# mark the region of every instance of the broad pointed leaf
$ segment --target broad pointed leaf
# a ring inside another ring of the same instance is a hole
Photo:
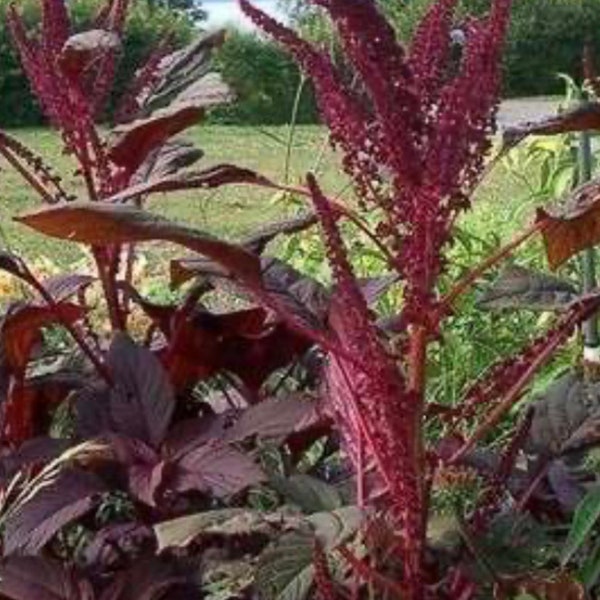
[[[16,554],[36,554],[62,528],[85,514],[98,503],[105,489],[101,481],[92,474],[79,470],[67,469],[59,473],[54,482],[39,489],[32,498],[9,515],[5,521],[4,540],[4,551],[5,555]]]
[[[177,464],[178,471],[173,483],[175,489],[182,492],[195,490],[223,497],[235,494],[264,480],[264,474],[255,462],[249,457],[238,450],[227,445],[217,442],[211,442],[193,450],[180,458]]]
[[[172,175],[183,169],[192,165],[200,159],[203,155],[203,151],[195,147],[193,143],[180,139],[176,139],[167,142],[151,153],[139,167],[132,179],[133,183],[142,183],[152,179],[158,179]]]
[[[112,393],[110,404],[111,416],[117,431],[138,439],[156,447],[162,442],[165,436],[175,408],[175,395],[166,373],[157,358],[146,348],[137,345],[126,334],[118,333],[113,339],[107,355],[107,365],[113,375],[116,386]]]
[[[102,203],[73,202],[67,205],[52,207],[21,216],[17,220],[40,232],[53,237],[95,245],[119,244],[142,241],[161,240],[176,243],[207,256],[243,280],[259,284],[259,264],[257,258],[242,248],[222,241],[206,233],[174,223],[166,219],[132,207],[118,206]]]
[[[34,557],[11,557],[0,564],[0,597],[12,600],[95,600],[89,584],[76,576],[75,572],[60,562],[48,558]]]
[[[136,171],[152,151],[160,147],[165,141],[197,123],[204,116],[204,109],[201,105],[187,104],[176,104],[156,112],[148,117],[136,120],[120,127],[114,131],[115,138],[109,149],[109,157],[117,165],[127,168],[130,173]]]
[[[4,317],[0,325],[0,329],[2,333],[2,347],[6,364],[15,371],[22,371],[28,363],[33,346],[39,339],[40,330],[45,327],[66,322],[71,323],[75,322],[83,317],[84,313],[83,309],[76,305],[68,303],[61,303],[55,307],[26,304],[15,304]]]
[[[43,284],[45,288],[52,296],[57,304],[69,299],[88,287],[96,281],[95,277],[83,274],[71,273],[66,275],[58,275],[45,280]]]
[[[311,514],[326,511],[331,511],[342,508],[342,498],[339,492],[336,488],[317,478],[304,474],[297,474],[286,478],[277,479],[273,483],[276,490],[285,497],[287,501],[297,505],[304,513]]]
[[[111,202],[115,203],[124,202],[136,197],[152,194],[194,189],[210,189],[233,184],[242,184],[257,185],[272,188],[277,187],[271,181],[254,171],[228,164],[220,164],[201,171],[186,171],[177,173],[157,179],[151,179],[146,182],[129,187],[110,198]],[[129,147],[122,154],[129,156]],[[119,164],[118,159],[112,158]]]
[[[282,536],[274,546],[268,549],[261,555],[258,565],[254,582],[262,600],[305,600],[308,596],[314,581],[313,549],[314,545],[314,537],[308,533],[298,533],[294,532]]]
[[[255,254],[262,254],[269,242],[279,235],[289,235],[301,232],[310,227],[318,222],[316,214],[311,212],[273,223],[264,226],[244,239],[240,244]]]
[[[567,564],[575,553],[578,551],[588,538],[600,518],[600,487],[596,486],[585,497],[576,509],[569,533],[562,552],[561,561],[563,565]]]
[[[577,291],[572,284],[559,278],[543,273],[517,266],[508,266],[498,278],[483,294],[478,301],[479,306],[486,309],[526,308],[543,311],[563,309],[578,296]]]
[[[256,436],[263,439],[280,439],[285,438],[291,434],[307,429],[321,421],[321,417],[318,403],[311,397],[301,394],[296,394],[283,399],[269,398],[245,410],[234,426],[227,431],[226,439],[231,442],[243,441],[248,438]]]
[[[187,547],[195,538],[204,533],[221,533],[225,530],[231,533],[247,533],[254,522],[263,522],[259,513],[242,508],[229,508],[190,515],[156,524],[154,529],[158,543],[158,552],[167,548],[180,547]],[[231,531],[231,523],[235,523],[236,529]]]
[[[594,417],[600,410],[600,384],[592,381],[586,381],[580,372],[570,371],[563,375],[551,384],[545,392],[532,403],[533,416],[529,433],[525,443],[526,452],[548,456],[552,456],[592,444],[600,439],[597,432],[595,437],[592,436]]]
[[[542,208],[538,210],[538,221],[542,222],[544,228],[542,232],[545,244],[547,257],[551,269],[556,269],[567,260],[579,252],[600,243],[600,179],[594,179],[578,188],[564,200],[561,205],[550,209]]]
[[[185,48],[177,51],[163,58],[159,66],[158,82],[138,100],[148,113],[166,105],[183,92],[196,81],[208,74],[210,67],[210,61],[213,51],[223,43],[225,36],[225,30],[220,30],[195,40]]]

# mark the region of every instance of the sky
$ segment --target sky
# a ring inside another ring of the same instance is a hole
[[[226,25],[234,25],[241,28],[247,29],[252,28],[251,23],[241,13],[236,0],[203,0],[202,5],[208,14],[208,20],[207,24],[209,28],[218,27]],[[277,7],[277,0],[254,0],[255,4],[272,15],[282,19],[281,11]]]

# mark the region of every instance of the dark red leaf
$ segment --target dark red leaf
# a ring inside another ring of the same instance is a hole
[[[165,143],[151,153],[140,166],[132,178],[132,184],[137,184],[145,182],[151,179],[160,179],[174,174],[183,169],[192,165],[200,159],[203,155],[203,151],[195,147],[193,143],[180,139],[176,139]]]
[[[132,495],[142,502],[150,506],[155,506],[159,489],[162,485],[167,465],[154,450],[138,439],[110,434],[107,439],[115,459],[125,467],[127,475],[129,490]]]
[[[267,323],[264,309],[257,308],[221,315],[214,315],[206,311],[196,311],[186,323],[176,323],[173,330],[178,332],[167,357],[169,373],[176,386],[183,387],[209,377],[222,370],[227,371],[238,376],[247,387],[255,391],[259,389],[264,381],[277,369],[285,366],[308,349],[310,343],[290,330],[283,323]]]
[[[215,415],[211,414],[205,415],[200,417],[179,422],[171,429],[162,447],[162,455],[171,461],[175,461],[199,447],[211,441],[219,441],[224,439],[228,427],[232,420],[231,410],[225,413]]]
[[[24,370],[28,362],[33,347],[39,339],[40,330],[45,327],[65,322],[72,323],[84,317],[84,310],[79,306],[68,303],[61,303],[55,307],[42,306],[20,303],[12,306],[4,317],[1,324],[3,355],[6,363],[13,371],[20,372]]]
[[[118,333],[113,339],[106,360],[116,385],[111,394],[110,411],[115,430],[156,447],[162,442],[171,420],[175,406],[175,398],[173,389],[162,366],[156,357],[146,348],[136,345],[126,334]]]
[[[119,563],[131,556],[138,556],[143,547],[151,547],[154,542],[154,536],[151,528],[137,522],[110,524],[95,534],[92,540],[85,548],[84,557],[86,566],[101,570],[112,569]]]
[[[45,288],[52,296],[57,303],[63,302],[80,293],[96,281],[95,277],[88,275],[73,273],[55,276],[45,280],[43,284]]]
[[[117,165],[125,168],[131,173],[136,171],[152,151],[161,146],[164,142],[198,122],[204,116],[204,107],[191,104],[173,104],[172,106],[159,110],[147,118],[139,119],[118,128],[114,131],[116,138],[109,148],[109,158]],[[131,198],[141,194],[136,193]]]
[[[210,442],[181,457],[176,465],[176,472],[170,485],[177,491],[184,492],[193,490],[211,494],[220,497],[226,497],[237,493],[264,480],[264,474],[251,458],[234,448],[218,442]]]
[[[25,442],[18,448],[0,459],[0,479],[4,481],[11,477],[19,470],[44,464],[55,458],[68,447],[69,443],[67,441],[43,436],[32,439]]]
[[[94,595],[90,585],[82,579],[78,578],[74,571],[61,562],[41,557],[11,557],[0,564],[0,595],[4,598],[12,600],[94,600]]]
[[[214,166],[202,171],[184,171],[159,179],[152,179],[146,182],[129,187],[108,199],[114,203],[120,203],[141,196],[162,192],[169,192],[193,189],[210,189],[233,184],[242,184],[257,185],[272,188],[277,187],[271,181],[254,171],[228,164],[222,164]]]
[[[4,532],[4,555],[17,554],[35,554],[62,528],[85,514],[98,503],[105,489],[101,481],[90,473],[72,469],[61,471],[53,483],[42,488],[25,504],[7,517]]]
[[[73,202],[66,205],[51,207],[21,216],[17,220],[40,232],[53,237],[99,246],[143,241],[160,240],[176,243],[207,256],[251,285],[259,285],[259,262],[255,256],[238,246],[224,242],[206,233],[181,225],[176,224],[164,218],[132,207],[111,205],[102,203]]]
[[[60,58],[60,63],[63,70],[72,77],[79,75],[90,63],[90,61],[99,55],[108,52],[114,52],[120,50],[121,44],[119,36],[112,32],[100,29],[95,29],[76,34],[68,38],[63,47]]]
[[[191,85],[207,74],[210,68],[210,62],[213,51],[221,45],[225,38],[225,30],[219,30],[193,41],[186,47],[163,57],[160,63],[154,85],[149,88],[137,101],[149,112],[166,105],[187,89]]]
[[[319,404],[311,396],[304,394],[297,394],[282,399],[270,398],[250,407],[244,411],[233,427],[228,430],[225,439],[230,442],[242,441],[250,437],[257,436],[264,439],[284,439],[290,435],[310,428],[323,421],[320,411]]]
[[[183,565],[164,557],[154,557],[136,561],[131,568],[119,572],[111,584],[97,600],[200,600],[201,594],[194,580],[192,572]]]
[[[551,209],[542,208],[538,209],[538,221],[542,222],[544,227],[542,233],[545,242],[547,258],[551,268],[555,269],[568,259],[582,250],[593,246],[600,242],[600,179],[595,179],[577,188],[560,205]]]

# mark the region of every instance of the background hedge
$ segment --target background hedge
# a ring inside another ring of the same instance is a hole
[[[254,33],[231,31],[215,59],[216,67],[237,93],[237,101],[229,106],[212,111],[211,120],[231,124],[281,124],[289,122],[293,109],[300,82],[300,73],[296,65],[278,45]],[[297,119],[298,123],[313,123],[319,120],[310,85],[305,85],[301,94],[298,106]]]
[[[584,40],[590,40],[595,48],[600,61],[600,0],[514,0],[512,20],[505,60],[505,94],[509,96],[560,94],[564,85],[556,76],[558,72],[580,76],[580,59]],[[232,31],[216,58],[216,64],[237,92],[238,100],[234,105],[216,110],[211,116],[212,121],[240,124],[281,124],[289,121],[300,78],[299,70],[283,51],[264,37],[253,33]],[[123,88],[137,67],[157,41],[169,30],[176,44],[183,44],[195,33],[190,17],[163,7],[157,0],[137,0],[129,18],[124,39],[125,51],[118,72],[119,87]],[[5,26],[4,16],[9,0],[0,0],[0,126],[35,125],[41,123],[41,116],[20,69]],[[420,18],[433,0],[379,0],[395,24],[401,37],[408,40]],[[307,35],[323,43],[331,36],[329,30],[318,18],[306,16],[301,9],[305,0],[291,0],[297,20]],[[79,30],[89,26],[101,0],[69,0]],[[302,123],[316,122],[318,114],[308,85],[300,98],[298,120]],[[460,14],[479,14],[488,10],[490,0],[462,0]],[[38,0],[21,0],[20,4],[30,22],[35,23]]]

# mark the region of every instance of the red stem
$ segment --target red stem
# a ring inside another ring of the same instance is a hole
[[[38,279],[26,267],[28,276],[34,287],[39,293],[47,304],[54,310],[56,315],[61,323],[70,334],[83,353],[88,357],[101,377],[111,386],[113,385],[113,379],[105,365],[90,347],[77,329],[68,320],[63,318],[55,300]]]
[[[470,451],[477,442],[484,438],[487,434],[507,413],[519,399],[525,386],[529,383],[538,370],[549,360],[559,346],[563,342],[568,323],[571,322],[574,326],[580,319],[579,312],[570,317],[565,327],[555,334],[525,372],[521,376],[508,391],[504,397],[496,407],[485,417],[483,421],[469,439],[454,455],[449,462],[454,463],[464,457],[466,453]]]
[[[340,546],[337,550],[356,572],[365,582],[373,584],[399,600],[407,598],[406,591],[401,584],[388,578],[379,573],[363,560],[359,559],[347,546]]]

